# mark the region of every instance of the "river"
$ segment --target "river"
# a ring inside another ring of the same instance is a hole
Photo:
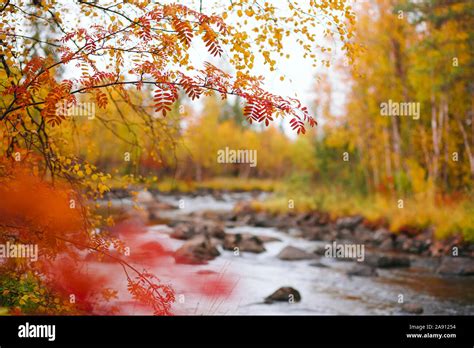
[[[274,228],[262,228],[250,226],[226,227],[226,233],[239,233],[246,232],[259,236],[269,236],[276,237],[281,240],[265,243],[266,252],[258,254],[244,252],[237,255],[220,247],[221,255],[206,265],[175,265],[171,268],[161,266],[151,270],[175,287],[178,295],[175,310],[177,314],[210,315],[216,314],[251,315],[380,315],[403,314],[399,301],[402,295],[404,303],[413,303],[423,307],[423,314],[454,315],[474,315],[474,277],[451,277],[438,275],[434,271],[435,260],[430,258],[412,257],[412,267],[396,269],[379,269],[377,277],[347,276],[346,272],[354,263],[322,258],[318,261],[326,267],[314,266],[315,260],[289,261],[280,260],[276,256],[284,247],[290,245],[309,251],[326,242],[305,240]],[[163,219],[180,219],[191,213],[203,211],[217,211],[222,212],[232,210],[237,202],[252,199],[248,193],[223,194],[218,200],[211,195],[196,196],[184,195],[159,195],[157,200],[182,207],[180,209],[163,211],[160,215]],[[178,273],[183,274],[208,274],[229,279],[232,284],[232,295],[224,298],[207,297],[186,287],[186,282],[176,283],[173,277]],[[168,237],[171,228],[165,225],[149,226],[147,233],[141,238],[160,241],[175,250],[185,242]],[[263,302],[264,298],[283,286],[291,286],[300,292],[302,300],[294,303],[278,302],[269,305]]]

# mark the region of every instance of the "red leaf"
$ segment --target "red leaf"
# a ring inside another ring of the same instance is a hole
[[[171,111],[172,104],[178,99],[178,92],[176,88],[172,85],[168,85],[164,86],[159,86],[156,90],[154,95],[155,109],[156,112],[162,112],[165,117],[167,112]]]

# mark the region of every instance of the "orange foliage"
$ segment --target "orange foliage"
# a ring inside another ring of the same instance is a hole
[[[0,196],[0,213],[1,219],[0,226],[8,232],[0,236],[3,240],[6,236],[20,243],[38,244],[40,253],[52,255],[63,248],[65,242],[69,241],[79,247],[88,243],[89,237],[84,225],[84,220],[76,196],[73,191],[62,184],[56,183],[54,187],[20,166],[12,166],[5,177],[1,177]],[[70,207],[73,199],[75,208]]]
[[[111,288],[124,283],[116,281],[121,272],[125,271],[127,289],[135,300],[150,307],[155,315],[169,315],[173,313],[172,306],[175,301],[175,294],[172,286],[163,284],[159,278],[145,270],[138,270],[138,264],[153,267],[165,267],[172,270],[174,284],[184,284],[187,290],[210,298],[229,297],[234,284],[221,275],[212,276],[198,275],[190,277],[188,273],[174,263],[173,252],[160,242],[143,238],[146,234],[145,226],[138,221],[125,221],[102,233],[94,232],[87,225],[87,216],[83,214],[84,208],[79,204],[71,205],[71,199],[77,199],[77,194],[63,182],[48,183],[21,166],[6,164],[2,168],[8,168],[2,177],[0,188],[0,243],[16,243],[38,246],[38,261],[20,264],[13,258],[0,265],[0,269],[22,273],[23,267],[37,275],[48,289],[53,291],[64,311],[75,314],[115,314],[118,309],[113,300],[117,298],[117,292]],[[124,255],[125,245],[133,252]],[[20,314],[19,308],[13,308],[12,313]],[[111,237],[116,235],[120,240]]]

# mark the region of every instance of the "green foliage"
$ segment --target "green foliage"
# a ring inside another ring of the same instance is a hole
[[[61,299],[54,296],[54,294],[44,286],[39,279],[30,272],[18,275],[12,272],[8,272],[0,275],[0,307],[6,307],[25,314],[32,313],[58,313],[67,312],[68,306],[64,306]]]

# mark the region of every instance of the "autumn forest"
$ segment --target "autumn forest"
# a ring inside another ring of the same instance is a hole
[[[0,0],[0,314],[94,315],[125,314],[165,315],[266,314],[474,314],[474,3],[469,0],[270,1],[240,0],[233,1],[63,0]]]

